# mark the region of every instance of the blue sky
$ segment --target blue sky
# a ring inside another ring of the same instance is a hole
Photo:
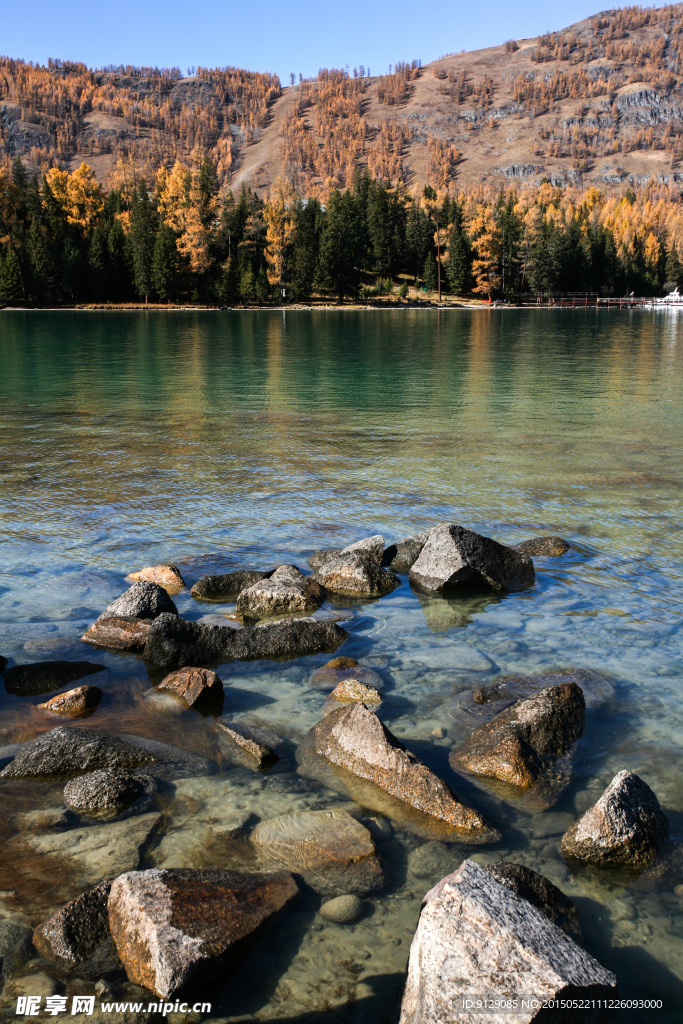
[[[478,3],[435,0],[428,4],[396,0],[382,3],[353,0],[340,4],[307,1],[290,4],[268,0],[240,4],[210,0],[120,0],[116,4],[68,0],[63,4],[36,0],[32,3],[0,0],[0,50],[7,55],[45,63],[48,57],[81,60],[91,66],[122,63],[188,67],[230,65],[278,73],[285,85],[290,72],[314,75],[320,66],[365,65],[373,74],[384,73],[391,62],[420,58],[425,63],[446,53],[483,47],[565,26],[598,11],[604,4],[574,0],[560,5],[537,1],[514,4],[500,0]]]

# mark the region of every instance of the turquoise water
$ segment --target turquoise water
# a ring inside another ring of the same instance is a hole
[[[534,589],[504,598],[420,599],[406,583],[382,601],[346,606],[352,638],[342,649],[381,673],[388,691],[380,715],[397,735],[494,822],[503,835],[500,845],[474,852],[478,860],[514,858],[546,874],[578,902],[589,951],[618,974],[621,994],[670,994],[683,1007],[683,907],[681,866],[634,882],[601,875],[572,876],[557,847],[560,836],[621,768],[633,769],[649,782],[683,840],[681,637],[683,546],[681,523],[683,407],[683,331],[675,314],[536,311],[370,311],[207,313],[1,313],[0,318],[0,653],[19,662],[83,656],[108,667],[104,699],[89,726],[159,736],[201,752],[214,753],[210,723],[144,697],[150,683],[142,660],[84,649],[78,638],[100,611],[126,588],[125,574],[162,560],[178,564],[188,585],[206,573],[305,561],[309,551],[381,532],[388,542],[447,519],[510,543],[535,535],[556,532],[576,545],[568,556],[538,561]],[[372,912],[351,928],[324,925],[314,904],[304,903],[258,945],[239,977],[214,999],[213,1019],[303,1019],[378,1020],[392,1002],[424,892],[468,853],[462,847],[431,846],[401,831],[382,852],[392,874],[386,892],[370,900]],[[471,689],[504,673],[571,667],[602,669],[615,681],[611,700],[590,713],[570,786],[556,806],[543,812],[454,775],[446,758],[455,741],[476,723],[466,699]],[[326,806],[341,798],[299,780],[292,769],[257,778],[226,767],[210,779],[179,782],[161,831],[146,849],[144,864],[226,866],[210,832],[228,806],[266,816],[305,806]],[[324,655],[282,664],[230,664],[219,671],[226,685],[225,716],[263,725],[296,741],[319,719],[325,696],[307,684]],[[0,693],[0,744],[31,737],[48,725],[34,707],[43,697],[15,697]],[[8,842],[22,845],[26,826],[17,811],[59,805],[61,790],[16,792],[0,787]],[[50,887],[0,879],[0,887],[17,893],[6,905],[36,925],[55,904]],[[232,606],[199,605],[188,590],[175,599],[183,616],[220,622]],[[79,892],[79,868],[73,866],[64,887]]]

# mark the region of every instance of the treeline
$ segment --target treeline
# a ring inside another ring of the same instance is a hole
[[[207,158],[191,169],[178,161],[170,171],[163,167],[153,182],[142,180],[104,193],[87,164],[70,174],[54,167],[40,179],[16,159],[10,175],[0,173],[0,302],[5,305],[146,301],[216,303],[224,305],[302,301],[315,297],[362,298],[397,292],[404,299],[410,286],[457,295],[513,299],[518,295],[590,290],[606,294],[656,294],[683,283],[680,255],[683,238],[683,209],[679,196],[658,185],[607,199],[594,187],[581,192],[544,183],[540,187],[487,192],[482,185],[457,195],[427,187],[411,195],[404,186],[378,182],[366,171],[357,170],[347,190],[331,189],[324,200],[303,200],[289,180],[277,179],[266,200],[244,187],[238,196],[221,190],[214,162]]]

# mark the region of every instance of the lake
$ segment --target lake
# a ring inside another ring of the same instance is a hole
[[[618,1021],[678,1020],[683,992],[683,865],[630,878],[604,871],[571,872],[558,847],[562,835],[622,768],[636,771],[653,788],[672,823],[674,841],[683,839],[681,632],[683,604],[683,327],[674,312],[455,310],[236,312],[1,312],[0,331],[0,654],[18,663],[73,658],[98,662],[108,673],[91,677],[106,695],[86,727],[159,739],[218,760],[218,773],[178,780],[166,796],[162,816],[141,847],[142,866],[224,867],[248,861],[247,841],[221,840],[237,813],[252,821],[291,811],[349,805],[345,798],[299,776],[288,758],[263,776],[221,761],[211,720],[155,696],[142,659],[91,649],[78,639],[106,605],[127,588],[126,573],[162,561],[179,566],[188,588],[174,599],[182,616],[223,624],[232,607],[193,600],[188,585],[207,574],[293,562],[305,570],[312,549],[339,547],[375,532],[392,541],[447,520],[511,544],[536,535],[559,534],[572,543],[568,555],[536,560],[536,586],[509,596],[427,597],[407,583],[377,602],[331,601],[323,614],[344,613],[351,638],[341,650],[377,672],[386,690],[379,716],[399,738],[499,829],[500,843],[478,848],[431,842],[391,825],[379,846],[389,879],[354,926],[326,924],[310,892],[266,934],[232,981],[211,990],[212,1020],[383,1021],[402,977],[423,894],[470,853],[479,862],[512,858],[546,875],[577,903],[588,951],[617,974],[621,996],[671,998],[669,1013],[622,1012]],[[448,752],[479,720],[471,691],[499,677],[560,668],[592,668],[608,675],[607,693],[588,713],[569,784],[555,805],[543,808],[452,772]],[[32,813],[61,807],[61,785],[2,782],[0,792],[4,854],[0,868],[0,917],[23,914],[31,927],[85,886],[87,870],[65,850],[56,861],[41,860],[31,839]],[[268,728],[294,745],[321,717],[326,694],[309,686],[310,675],[332,656],[317,655],[286,662],[234,662],[218,669],[225,684],[224,718]],[[45,696],[16,696],[1,690],[0,746],[29,739],[56,723],[35,708]],[[59,820],[57,832],[89,824]]]

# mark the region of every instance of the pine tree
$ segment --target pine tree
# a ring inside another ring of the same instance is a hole
[[[156,233],[156,212],[153,201],[147,190],[146,182],[143,178],[133,196],[131,211],[131,227],[129,235],[132,262],[134,286],[139,296],[147,301],[152,286],[151,272]]]
[[[155,291],[162,301],[172,301],[175,296],[177,281],[177,267],[178,255],[174,233],[168,225],[162,224],[157,233],[154,248],[151,272],[151,281]]]
[[[88,254],[89,283],[91,297],[97,301],[102,301],[111,296],[109,273],[109,266],[106,236],[101,228],[96,228],[92,234]]]
[[[18,260],[11,244],[9,244],[3,261],[0,276],[0,303],[4,305],[17,305],[23,301],[23,291]]]
[[[336,295],[341,305],[345,296],[355,296],[358,292],[360,281],[360,272],[359,259],[362,241],[356,199],[351,191],[343,193],[336,190],[331,194],[327,207],[324,227],[321,240],[320,255],[320,268],[321,278],[327,288]]]
[[[422,274],[424,287],[430,292],[437,290],[437,271],[436,258],[433,252],[427,255],[424,265]]]
[[[457,296],[466,296],[471,288],[471,273],[472,255],[470,242],[462,227],[461,219],[458,215],[452,226],[448,244],[448,260],[446,264],[446,272],[451,292]]]

